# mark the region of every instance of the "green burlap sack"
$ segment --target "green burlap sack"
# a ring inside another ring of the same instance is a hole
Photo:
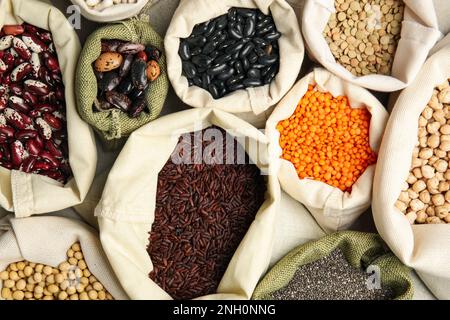
[[[365,270],[371,265],[380,267],[381,286],[391,289],[394,294],[395,300],[408,300],[413,298],[413,287],[409,268],[402,264],[398,258],[390,251],[379,235],[375,234],[349,231],[345,231],[332,234],[318,240],[309,242],[294,249],[277,263],[264,277],[260,282],[254,291],[252,299],[257,300],[272,300],[272,293],[286,286],[290,281],[299,267],[318,260],[329,255],[335,250],[339,248],[345,256],[350,265],[356,268]]]
[[[124,113],[118,110],[112,110],[105,112],[93,112],[93,104],[97,94],[97,82],[92,64],[98,58],[101,53],[101,39],[117,39],[155,46],[163,52],[163,40],[152,28],[148,22],[133,19],[111,25],[108,25],[97,30],[89,36],[80,55],[76,76],[76,87],[78,111],[81,117],[88,123],[93,126],[103,139],[113,145],[115,140],[128,137],[132,132],[158,117],[162,109],[169,87],[165,55],[164,53],[159,61],[161,70],[161,74],[156,81],[151,82],[146,95],[147,105],[150,113],[142,112],[140,116],[134,119],[129,117]]]

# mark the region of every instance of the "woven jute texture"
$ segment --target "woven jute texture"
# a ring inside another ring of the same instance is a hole
[[[391,253],[379,235],[375,234],[349,231],[345,231],[332,234],[318,240],[307,243],[296,248],[279,261],[265,276],[258,285],[254,292],[252,299],[257,300],[268,300],[272,299],[272,293],[286,286],[290,281],[299,267],[311,263],[329,255],[338,248],[340,248],[350,265],[356,268],[365,270],[369,266],[378,266],[380,272],[381,286],[389,288],[393,291],[395,300],[408,300],[413,298],[413,288],[412,281],[409,274],[410,270],[404,265],[400,261],[393,253]]]
[[[98,58],[101,53],[101,39],[116,39],[155,46],[163,52],[163,40],[152,28],[149,23],[135,19],[125,21],[103,27],[97,30],[89,36],[81,53],[76,74],[76,88],[78,109],[81,117],[87,122],[92,125],[104,140],[109,141],[128,137],[132,132],[153,120],[157,118],[162,110],[169,86],[166,65],[165,55],[164,53],[159,61],[161,70],[161,74],[156,81],[150,83],[146,96],[149,113],[144,112],[136,119],[131,118],[126,114],[116,109],[106,112],[93,112],[93,104],[97,94],[97,82],[93,68],[93,62]]]

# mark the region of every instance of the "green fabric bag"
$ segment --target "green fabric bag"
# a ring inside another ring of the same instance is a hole
[[[151,113],[142,112],[138,118],[130,118],[124,113],[119,110],[114,109],[106,112],[93,112],[93,104],[97,94],[97,82],[92,64],[98,58],[101,53],[101,39],[118,39],[126,41],[141,43],[145,45],[152,45],[164,52],[163,47],[163,40],[152,28],[149,23],[135,19],[117,23],[117,24],[108,25],[97,30],[90,35],[86,41],[81,53],[76,74],[76,82],[77,104],[80,116],[88,123],[93,126],[107,144],[108,145],[120,145],[116,139],[126,138],[134,131],[158,117],[163,107],[167,94],[169,85],[168,81],[165,54],[163,54],[159,62],[161,73],[157,80],[150,83],[146,94],[147,106]]]
[[[413,287],[409,268],[402,264],[400,260],[390,251],[380,236],[376,234],[348,231],[344,231],[328,235],[318,240],[309,242],[294,249],[278,262],[264,277],[255,289],[252,299],[257,300],[272,300],[272,293],[286,286],[290,281],[299,267],[311,263],[327,256],[339,248],[345,256],[350,265],[356,268],[365,270],[370,265],[374,265],[379,267],[381,271],[381,285],[392,290],[396,300],[410,300],[413,296]]]

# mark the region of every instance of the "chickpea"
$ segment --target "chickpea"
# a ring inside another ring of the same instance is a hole
[[[450,141],[450,135],[442,135],[440,139],[441,139],[441,142],[448,141],[446,142]]]
[[[80,293],[79,296],[80,300],[89,300],[89,298],[88,293],[84,292]]]
[[[425,117],[421,116],[419,118],[419,126],[422,127],[426,126],[428,122],[428,121]]]
[[[92,300],[97,300],[98,296],[98,295],[97,291],[93,290],[90,290],[88,293],[89,298]]]
[[[8,279],[9,278],[9,274],[8,271],[4,271],[0,272],[0,280],[4,281]]]
[[[446,181],[441,181],[438,188],[439,192],[443,193],[448,191],[450,188],[450,184]]]
[[[99,291],[98,294],[98,299],[101,300],[105,300],[106,298],[106,293],[103,291]]]
[[[99,291],[103,290],[104,289],[103,285],[99,282],[94,282],[93,285],[94,290]]]
[[[409,174],[407,181],[409,185],[410,183],[411,185],[415,183],[418,179],[412,174]]]
[[[23,271],[26,265],[23,261],[21,261],[16,264],[18,265],[16,265],[19,271]]]
[[[17,289],[22,291],[26,289],[26,285],[27,285],[26,281],[22,279],[21,278],[18,282],[17,280],[16,287]]]
[[[434,177],[431,178],[426,182],[428,190],[430,191],[431,190],[437,190],[439,185],[439,181],[438,178]]]
[[[84,260],[80,260],[79,262],[78,260],[78,267],[82,270],[86,269],[87,267],[87,266]]]
[[[442,150],[447,152],[450,151],[450,141],[441,141],[439,148]]]
[[[436,207],[444,205],[445,201],[445,199],[443,195],[439,193],[432,196],[431,199],[433,203]]]
[[[416,212],[420,210],[424,209],[424,203],[418,199],[415,199],[411,201],[410,206],[411,209]]]
[[[9,279],[5,280],[3,283],[3,287],[11,289],[12,288],[15,286],[15,282],[13,280]]]
[[[413,171],[412,170],[414,176],[418,179],[422,179],[423,177],[422,172],[420,167],[416,167],[418,168],[414,168]]]
[[[33,294],[32,292],[28,292],[28,291],[24,293],[25,299],[29,300],[27,299],[31,299],[33,298]]]
[[[450,204],[445,205],[437,206],[435,209],[436,215],[438,218],[443,219],[449,214],[450,208]]]
[[[426,189],[426,183],[423,181],[421,180],[419,180],[415,182],[412,187],[413,191],[417,192],[415,193],[420,193],[422,191]]]
[[[53,273],[53,268],[49,266],[45,266],[43,269],[43,274],[47,276],[52,275]]]
[[[429,192],[427,191],[429,190],[423,190],[421,193],[420,191],[419,198],[424,204],[428,204],[431,200],[431,196]]]
[[[69,249],[67,253],[67,256],[70,258],[74,257],[74,251],[71,249]]]
[[[440,143],[440,139],[438,135],[437,134],[433,134],[428,137],[427,142],[428,147],[432,148],[436,148],[438,147]],[[433,153],[433,152],[430,148],[431,153]]]
[[[447,154],[448,153],[444,151],[439,149],[434,149],[434,155],[439,158],[445,158]]]
[[[78,294],[75,293],[75,294],[70,295],[70,298],[68,299],[73,300],[79,300],[79,298]]]
[[[437,133],[441,126],[441,125],[438,121],[427,124],[427,130],[429,134],[433,134]]]
[[[428,217],[426,220],[427,223],[430,224],[441,224],[442,222],[440,218],[436,217]]]
[[[3,287],[1,291],[1,297],[4,299],[11,299],[12,296],[11,289],[6,287]]]
[[[82,260],[84,257],[82,253],[82,252],[79,251],[74,253],[74,257],[78,260]]]
[[[440,132],[445,135],[450,135],[450,125],[448,124],[444,124],[442,127],[441,125]]]
[[[26,266],[24,269],[24,273],[26,277],[28,277],[32,275],[33,273],[33,268],[30,266]]]
[[[425,223],[427,218],[428,218],[428,216],[425,211],[421,210],[422,211],[418,211],[417,214],[416,222],[420,224],[421,224]]]
[[[61,291],[58,295],[58,300],[66,300],[68,298],[68,294],[64,291]]]
[[[71,249],[75,252],[81,251],[81,248],[79,243],[76,243],[72,245]]]
[[[14,291],[12,295],[12,298],[15,300],[23,300],[24,298],[24,292],[20,291]]]
[[[10,266],[10,271],[19,271],[16,263],[12,263]]]
[[[429,179],[433,178],[435,173],[435,169],[432,167],[428,165],[423,165],[421,169],[421,172],[423,176],[424,177],[428,179]]]

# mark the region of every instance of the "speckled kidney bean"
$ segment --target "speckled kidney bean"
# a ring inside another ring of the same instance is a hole
[[[44,175],[65,184],[72,174],[68,161],[67,136],[65,114],[65,97],[60,66],[55,52],[51,34],[47,31],[25,23],[24,25],[4,26],[0,33],[0,164],[3,168],[18,170],[28,173]]]

